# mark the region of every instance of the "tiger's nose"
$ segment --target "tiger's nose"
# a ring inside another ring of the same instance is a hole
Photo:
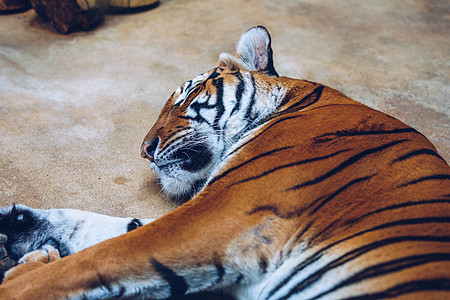
[[[145,142],[143,144],[141,151],[141,157],[149,159],[152,163],[154,160],[154,155],[159,143],[159,137],[155,137],[151,143]]]

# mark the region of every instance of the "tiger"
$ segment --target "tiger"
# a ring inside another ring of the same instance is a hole
[[[237,43],[235,55],[221,53],[217,67],[184,83],[169,97],[156,122],[145,137],[141,147],[141,155],[159,177],[162,188],[171,198],[182,203],[175,210],[155,220],[123,219],[70,210],[37,210],[21,205],[3,209],[1,226],[8,236],[7,250],[15,257],[27,257],[12,272],[26,266],[26,262],[49,256],[57,249],[63,257],[7,277],[0,287],[0,299],[171,299],[206,291],[224,291],[237,299],[450,299],[450,167],[424,135],[393,117],[354,101],[339,91],[315,82],[279,76],[275,69],[270,34],[264,26],[255,26],[244,32]]]

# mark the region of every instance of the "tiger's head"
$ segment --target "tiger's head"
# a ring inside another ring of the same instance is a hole
[[[218,164],[223,160],[230,148],[238,142],[248,132],[260,124],[262,120],[274,112],[284,95],[285,89],[276,79],[278,75],[274,68],[270,35],[264,27],[258,26],[250,29],[242,35],[236,47],[236,56],[224,53],[220,55],[219,66],[186,82],[175,91],[164,106],[158,119],[143,141],[141,148],[141,156],[150,160],[152,168],[159,177],[164,192],[173,198],[184,201],[189,199],[203,187]]]

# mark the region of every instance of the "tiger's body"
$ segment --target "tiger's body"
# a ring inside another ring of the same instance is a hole
[[[183,85],[170,97],[157,122],[147,135],[142,146],[142,156],[149,159],[165,191],[174,198],[191,199],[172,212],[144,226],[8,280],[0,286],[0,299],[98,299],[103,298],[164,299],[207,290],[225,290],[239,299],[370,299],[393,298],[441,299],[450,297],[450,168],[424,136],[396,119],[354,101],[337,91],[317,83],[278,76],[274,68],[268,32],[262,27],[254,27],[242,35],[237,47],[237,56],[222,55],[219,67],[199,76]]]

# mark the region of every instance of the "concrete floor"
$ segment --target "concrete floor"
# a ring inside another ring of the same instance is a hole
[[[450,160],[450,87],[449,83],[450,65],[449,53],[450,5],[448,1],[402,0],[345,1],[253,0],[244,1],[162,0],[158,8],[133,14],[107,15],[104,23],[93,31],[62,35],[55,33],[31,11],[0,16],[0,205],[23,203],[37,208],[70,207],[121,216],[158,217],[175,207],[160,193],[148,164],[138,153],[143,138],[156,119],[165,101],[181,82],[216,66],[219,53],[223,51],[232,52],[241,33],[249,27],[259,24],[265,25],[272,33],[275,64],[279,74],[321,82],[338,89],[355,99],[394,116],[419,130],[432,140],[444,158]]]

